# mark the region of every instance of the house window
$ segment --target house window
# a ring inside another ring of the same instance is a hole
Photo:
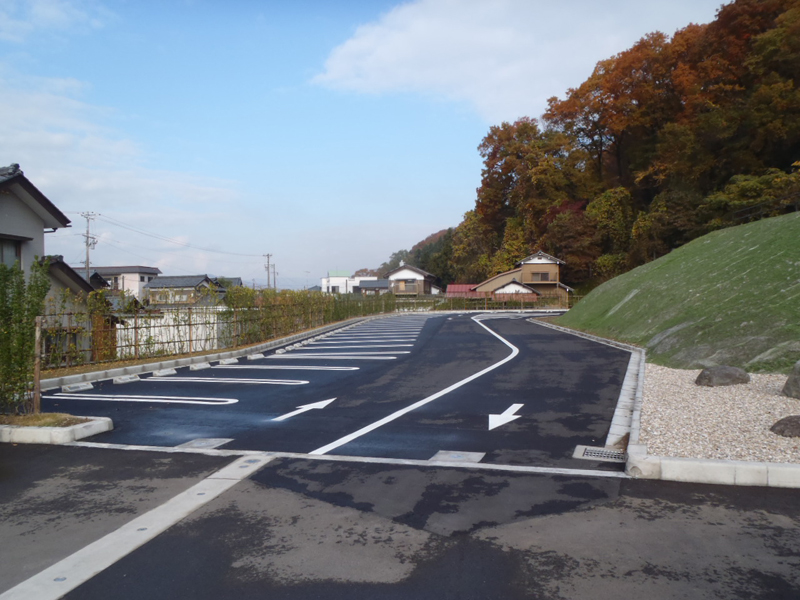
[[[118,289],[119,287],[119,280],[118,276],[114,276],[113,279],[113,289]]]
[[[535,282],[546,282],[550,281],[550,273],[546,272],[533,272],[532,275],[532,280]]]
[[[21,261],[21,242],[16,240],[0,239],[0,264],[3,264],[11,268],[17,261]]]
[[[339,294],[339,286],[331,286],[331,293]]]
[[[140,282],[145,282],[145,276],[141,276],[140,274]]]

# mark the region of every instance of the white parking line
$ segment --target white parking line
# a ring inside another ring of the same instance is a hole
[[[368,351],[350,352],[311,353],[299,352],[296,350],[291,353],[295,356],[312,356],[316,357],[321,356],[346,356],[355,355],[360,356],[377,355],[400,354],[410,354],[410,351],[378,351],[372,352]]]
[[[406,337],[417,337],[420,333],[417,331],[392,331],[370,332],[362,332],[353,331],[349,332],[344,332],[323,337],[383,337],[387,336]]]
[[[368,333],[372,334],[379,333],[419,333],[423,328],[377,328],[375,329],[364,329],[354,330],[346,332],[342,332],[342,334],[346,333],[353,334],[361,334]]]
[[[140,380],[147,382],[187,382],[192,383],[196,382],[209,383],[236,383],[253,384],[276,385],[304,385],[309,383],[309,381],[301,380],[269,379],[233,378],[203,378],[181,377],[167,377],[165,378],[148,378]]]
[[[245,456],[224,467],[161,505],[145,513],[96,541],[86,546],[0,595],[1,600],[57,600],[165,531],[252,474],[271,461],[273,457],[263,456]],[[113,591],[109,590],[107,595],[114,597]]]
[[[274,355],[270,355],[266,358],[279,359],[300,359],[302,360],[310,358],[315,359],[340,360],[395,360],[397,356],[370,356],[358,355],[322,354],[299,354],[285,353],[287,354]]]
[[[388,338],[390,341],[394,341],[398,339],[407,340],[412,340],[417,339],[417,336],[413,336],[402,334],[380,334],[382,335],[369,334],[360,335],[336,336],[330,336],[323,339],[328,340],[353,340],[374,339],[379,340]]]
[[[500,361],[428,397],[387,416],[355,432],[311,452],[312,456],[325,454],[362,436],[410,412],[435,400],[490,372],[515,358],[520,350],[474,317],[471,319],[513,350],[510,355]]]
[[[370,345],[335,345],[325,346],[321,348],[315,348],[318,350],[341,349],[355,349],[378,348],[385,348],[408,347],[413,347],[414,344],[372,344]],[[314,344],[308,344],[309,346]]]
[[[323,345],[345,343],[356,343],[369,342],[372,338],[337,338],[336,340],[308,342],[308,345]],[[375,343],[394,342],[415,342],[417,338],[398,338],[394,339],[390,338],[391,339],[375,339]]]
[[[338,366],[286,365],[276,366],[278,365],[221,365],[214,368],[233,369],[276,370],[289,370],[334,371],[350,371],[359,370],[361,367],[347,366]]]
[[[96,401],[129,402],[169,403],[180,404],[221,405],[226,405],[238,403],[239,399],[226,398],[190,397],[168,396],[121,395],[114,395],[67,393],[58,393],[51,396],[44,396],[42,398],[58,400],[87,400]]]

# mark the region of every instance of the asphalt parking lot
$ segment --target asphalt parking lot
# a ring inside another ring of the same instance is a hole
[[[378,598],[413,600],[557,599],[580,600],[704,598],[793,599],[800,595],[800,514],[797,490],[749,488],[525,472],[497,472],[478,467],[456,468],[289,458],[273,458],[211,499],[161,521],[176,501],[210,497],[213,477],[235,467],[239,458],[184,453],[57,446],[0,446],[0,539],[6,549],[0,571],[1,600],[70,598],[75,600],[202,599],[364,600]]]
[[[628,352],[541,327],[518,314],[403,316],[363,322],[283,352],[195,371],[183,368],[169,377],[146,376],[140,381],[123,384],[102,381],[91,390],[73,393],[49,392],[43,397],[44,410],[112,417],[116,429],[93,438],[92,442],[172,447],[212,440],[225,449],[428,460],[442,453],[457,454],[483,463],[581,468],[611,468],[606,464],[572,459],[576,444],[603,446],[630,357]]]
[[[791,599],[800,597],[800,513],[797,490],[698,485],[628,479],[619,465],[571,458],[576,444],[603,446],[630,357],[629,353],[537,325],[522,314],[407,316],[365,321],[279,353],[124,384],[98,383],[91,391],[46,393],[45,409],[112,417],[115,430],[68,446],[0,445],[0,540],[8,550],[0,567],[0,599],[208,598],[355,599],[615,599],[619,597]]]

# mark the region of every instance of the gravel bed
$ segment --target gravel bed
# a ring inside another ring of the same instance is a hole
[[[773,424],[785,416],[800,414],[800,401],[783,395],[781,391],[787,379],[787,375],[751,374],[751,383],[720,387],[696,386],[694,381],[701,370],[680,370],[647,364],[643,394],[640,441],[648,446],[648,454],[660,456],[788,463],[800,463],[800,438],[785,438],[769,431]]]

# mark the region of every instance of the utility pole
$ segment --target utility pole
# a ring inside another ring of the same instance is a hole
[[[86,250],[85,267],[85,277],[88,283],[90,279],[90,249],[95,249],[98,239],[90,234],[90,223],[98,214],[91,212],[83,212],[79,214],[86,219],[86,233],[84,234]]]
[[[270,287],[270,259],[272,255],[270,254],[266,254],[264,255],[263,255],[266,259],[265,269],[267,273],[267,289],[271,288]]]
[[[273,287],[277,292],[277,277],[276,266],[273,262],[272,266],[273,278]]]

